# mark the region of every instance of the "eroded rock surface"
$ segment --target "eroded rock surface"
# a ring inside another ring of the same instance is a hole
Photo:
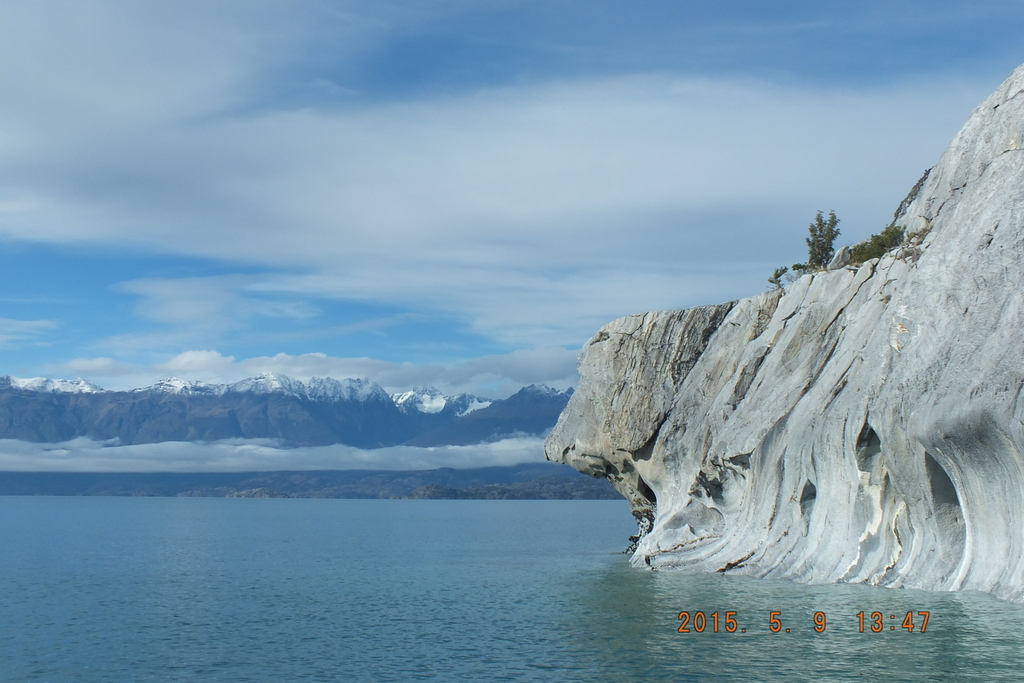
[[[1021,66],[973,114],[936,165],[899,208],[896,221],[917,235],[911,244],[865,264],[804,276],[788,287],[732,303],[625,317],[602,328],[579,355],[580,385],[546,443],[547,458],[610,480],[630,502],[644,532],[632,556],[634,564],[822,582],[844,581],[933,589],[977,589],[1015,600],[1024,600],[1024,425],[1020,398],[1024,375],[1024,71]]]

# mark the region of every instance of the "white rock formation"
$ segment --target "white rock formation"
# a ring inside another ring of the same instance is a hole
[[[933,589],[974,589],[1024,601],[1024,238],[1024,70],[1021,66],[973,114],[937,164],[898,210],[896,222],[918,236],[907,246],[865,264],[804,276],[789,287],[728,304],[626,317],[604,326],[579,355],[580,385],[546,443],[547,458],[611,480],[630,501],[644,531],[633,556],[634,564],[820,582],[854,582]]]

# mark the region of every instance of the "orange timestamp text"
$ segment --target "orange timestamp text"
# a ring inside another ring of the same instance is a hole
[[[678,614],[679,625],[677,629],[679,633],[747,633],[747,625],[755,630],[755,623],[767,626],[767,630],[772,633],[790,633],[795,628],[800,630],[801,626],[785,627],[782,611],[768,611],[767,621],[741,619],[738,611],[715,611],[708,613],[701,611],[683,611]],[[859,633],[904,630],[909,633],[925,633],[931,615],[928,611],[911,611],[888,614],[876,611],[872,612],[861,611],[854,616]],[[804,629],[809,628],[818,633],[824,633],[828,625],[828,619],[824,611],[815,611],[809,621],[799,620]]]

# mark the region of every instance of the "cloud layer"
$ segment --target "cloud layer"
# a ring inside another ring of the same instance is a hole
[[[853,92],[810,91],[764,84],[631,76],[607,81],[500,90],[467,97],[336,112],[261,113],[258,117],[157,123],[139,139],[126,140],[112,131],[82,130],[98,146],[83,167],[74,139],[58,149],[29,144],[4,175],[24,172],[19,202],[28,205],[31,194],[47,196],[31,210],[8,211],[0,231],[14,239],[75,240],[111,243],[182,256],[245,261],[270,270],[261,274],[199,278],[152,278],[123,282],[115,290],[137,298],[136,314],[189,344],[215,343],[240,326],[258,326],[260,319],[315,320],[323,300],[378,304],[464,321],[470,331],[512,346],[578,345],[599,325],[616,316],[643,310],[690,306],[758,292],[772,267],[801,260],[804,229],[817,209],[836,209],[850,242],[880,228],[923,169],[935,160],[966,114],[975,89],[957,81]],[[157,345],[153,338],[111,339],[146,349]],[[104,182],[98,168],[112,169]]]
[[[57,316],[0,314],[0,344],[41,352],[38,343],[63,343],[44,366],[74,370],[96,381],[174,371],[207,380],[266,370],[368,375],[387,385],[409,377],[456,388],[559,375],[569,355],[607,321],[631,313],[722,301],[756,293],[774,267],[802,260],[805,228],[817,209],[838,211],[845,243],[882,228],[896,205],[994,83],[956,69],[911,72],[874,83],[767,77],[765,69],[689,69],[668,50],[686,36],[684,54],[713,57],[724,43],[756,63],[756,46],[771,50],[779,68],[799,63],[783,46],[851,17],[806,5],[815,21],[764,17],[752,3],[670,17],[670,26],[632,16],[622,24],[622,43],[609,44],[617,26],[589,17],[580,29],[578,5],[540,11],[530,3],[425,2],[421,3],[148,3],[43,0],[5,6],[0,30],[0,241],[108,251],[139,261],[131,276],[112,271],[100,302],[113,326],[81,319],[73,331]],[[990,24],[998,3],[984,10],[939,15],[932,29],[946,31],[957,21]],[[495,36],[508,29],[494,56],[469,52],[470,36]],[[908,17],[879,2],[866,16],[911,28]],[[371,334],[394,341],[386,364],[357,358],[379,354]],[[412,353],[424,320],[436,325],[436,338]],[[540,364],[528,373],[515,368],[523,358]],[[67,272],[66,290],[76,288],[75,273]]]
[[[257,471],[372,469],[387,470],[411,470],[500,466],[543,461],[543,438],[508,439],[489,444],[424,448],[402,446],[372,450],[363,450],[343,445],[283,449],[262,441],[227,441],[208,444],[180,442],[125,446],[112,446],[81,438],[61,444],[37,444],[11,440],[0,440],[0,471],[53,472],[234,472]]]
[[[5,348],[17,345],[20,342],[31,340],[58,327],[57,322],[50,320],[21,320],[6,318],[0,318],[0,348]]]

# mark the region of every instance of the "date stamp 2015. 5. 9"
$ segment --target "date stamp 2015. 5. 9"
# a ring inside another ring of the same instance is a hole
[[[810,629],[818,633],[824,633],[829,625],[829,619],[823,611],[814,612],[810,617],[787,619],[784,625],[782,611],[768,611],[766,619],[734,611],[694,612],[684,611],[679,613],[678,633],[745,633],[749,630],[766,630],[772,633],[790,633],[796,630]],[[929,611],[891,613],[862,611],[854,615],[844,615],[840,622],[856,627],[859,633],[876,633],[899,630],[908,633],[926,633],[930,615]]]

